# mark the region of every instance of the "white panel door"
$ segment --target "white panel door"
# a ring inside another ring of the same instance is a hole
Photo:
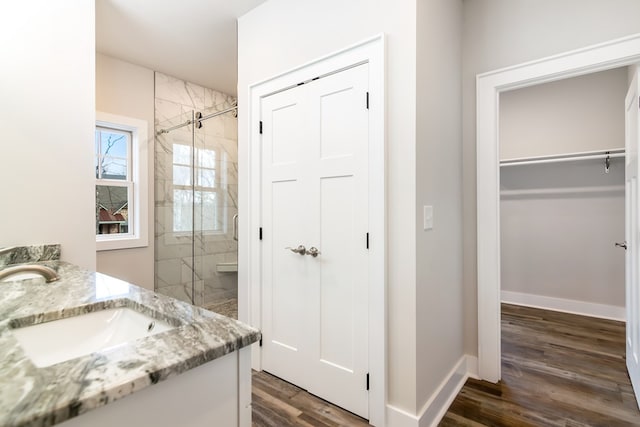
[[[368,417],[367,373],[368,369],[368,117],[367,101],[368,67],[364,64],[265,98],[262,111],[263,129],[263,222],[264,230],[263,253],[264,290],[263,301],[263,368],[335,404],[364,417]],[[280,156],[289,160],[287,175],[281,175],[282,164],[275,162],[276,154],[269,154],[276,146],[287,147],[294,153]],[[292,115],[290,123],[279,122],[275,111],[285,106],[296,106],[299,115]],[[308,255],[302,256],[284,248],[304,245]],[[295,306],[282,315],[274,310]],[[287,328],[286,337],[299,337],[286,342],[281,338]],[[275,190],[285,182],[288,188],[282,191]],[[320,253],[315,257],[310,254],[314,247]],[[283,352],[287,356],[275,361]],[[282,285],[287,291],[277,292]]]
[[[304,173],[306,169],[305,149],[301,142],[305,140],[305,130],[302,122],[306,118],[304,100],[301,94],[303,88],[299,87],[265,98],[261,104],[264,129],[262,141],[262,183],[263,272],[262,276],[263,292],[262,304],[263,316],[263,362],[270,372],[305,388],[305,363],[309,356],[304,355],[308,330],[306,323],[307,307],[300,302],[308,299],[308,287],[304,284],[309,274],[309,267],[303,256],[284,249],[289,246],[296,247],[308,239],[305,223],[299,220],[307,214],[307,203],[304,199],[307,191]]]
[[[322,252],[320,256],[308,259],[316,272],[309,278],[313,292],[309,309],[311,330],[310,341],[311,362],[309,374],[311,378],[310,391],[364,417],[368,415],[368,393],[366,389],[366,377],[368,366],[368,256],[367,243],[368,221],[368,112],[366,105],[368,66],[363,65],[320,79],[309,85],[311,131],[316,138],[310,151],[309,172],[312,178],[313,199],[310,206],[310,229],[313,233],[310,243]]]
[[[638,176],[639,170],[638,155],[640,144],[639,124],[640,120],[640,80],[636,69],[636,73],[629,88],[625,101],[625,135],[626,163],[625,181],[626,239],[627,248],[626,255],[626,338],[626,359],[628,371],[637,401],[640,402],[640,287],[639,275],[640,257],[639,244],[640,222],[638,204],[639,199]]]

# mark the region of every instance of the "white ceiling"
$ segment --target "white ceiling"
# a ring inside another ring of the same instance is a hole
[[[164,0],[160,1],[140,0],[96,0],[96,51],[235,96],[237,83],[237,34],[236,19],[266,0]]]

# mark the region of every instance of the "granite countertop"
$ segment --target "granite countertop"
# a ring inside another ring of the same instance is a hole
[[[47,283],[42,278],[0,283],[0,346],[2,357],[0,364],[0,426],[50,426],[104,405],[260,340],[260,332],[256,329],[224,316],[149,291],[109,276],[84,270],[66,262],[53,260],[36,262],[56,269],[60,278],[57,282]],[[13,328],[35,324],[103,309],[116,307],[128,307],[172,324],[176,328],[109,349],[46,367],[37,368],[24,352],[11,332]]]

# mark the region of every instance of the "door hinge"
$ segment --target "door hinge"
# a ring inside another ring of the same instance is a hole
[[[366,390],[369,390],[370,388],[370,376],[368,372],[366,375]]]
[[[259,123],[259,133],[262,134],[263,134],[263,123],[261,120]]]
[[[366,92],[366,109],[369,109],[369,92]]]
[[[263,345],[263,343],[262,336],[259,341],[259,346],[262,347]]]
[[[263,230],[261,226],[259,229],[259,240],[262,240],[263,238]]]
[[[366,249],[369,249],[369,234],[367,231],[366,236]]]

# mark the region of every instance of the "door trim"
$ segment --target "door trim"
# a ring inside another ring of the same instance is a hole
[[[501,378],[500,305],[500,201],[499,185],[500,179],[498,126],[499,96],[501,92],[619,67],[627,66],[640,61],[640,34],[630,36],[518,65],[477,75],[476,79],[477,101],[476,107],[477,199],[477,274],[478,316],[478,372],[481,379],[497,383]]]
[[[263,81],[249,86],[248,123],[249,127],[248,154],[245,173],[248,178],[248,207],[245,218],[240,219],[240,244],[247,248],[246,257],[239,258],[239,263],[247,266],[245,280],[239,281],[239,309],[240,319],[256,327],[261,328],[261,245],[258,235],[261,224],[261,153],[259,125],[261,98],[320,76],[331,74],[364,63],[369,63],[369,90],[371,97],[369,109],[369,232],[371,237],[369,249],[369,347],[368,351],[370,376],[369,391],[369,420],[371,424],[384,427],[386,420],[386,367],[387,353],[386,344],[387,322],[386,297],[387,291],[387,214],[386,203],[385,72],[385,34],[381,34]],[[261,348],[255,344],[252,348],[252,368],[261,371]],[[242,307],[247,301],[249,305],[248,311]],[[363,378],[363,388],[367,384]]]

